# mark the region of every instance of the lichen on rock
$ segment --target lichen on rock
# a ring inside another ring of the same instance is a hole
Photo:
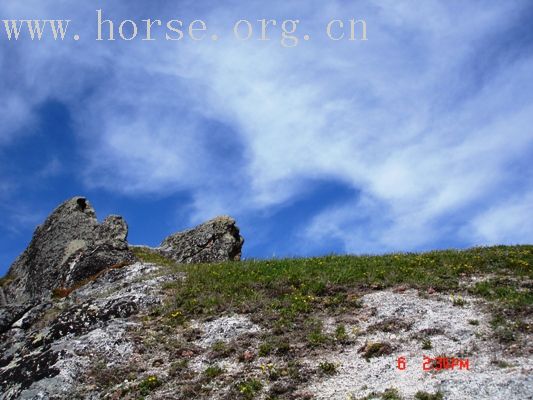
[[[234,219],[227,216],[222,216],[209,221],[192,229],[174,234],[166,238],[162,243],[159,250],[165,255],[180,263],[201,263],[229,261],[240,261],[242,248],[244,241],[241,235]]]

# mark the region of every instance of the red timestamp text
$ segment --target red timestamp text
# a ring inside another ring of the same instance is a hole
[[[470,363],[468,358],[460,358],[441,356],[433,357],[423,356],[422,366],[422,370],[426,372],[434,371],[451,370],[470,370]],[[407,369],[407,361],[406,357],[402,356],[397,358],[396,366],[398,370],[402,371]]]

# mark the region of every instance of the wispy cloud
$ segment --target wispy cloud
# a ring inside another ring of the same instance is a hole
[[[420,248],[450,242],[450,236],[464,244],[533,240],[532,232],[523,225],[524,220],[531,222],[531,213],[520,219],[519,214],[527,212],[533,180],[522,171],[508,168],[511,163],[528,163],[533,153],[533,83],[529,77],[533,67],[532,38],[513,28],[532,9],[527,1],[430,1],[416,5],[406,1],[324,2],[232,2],[228,3],[196,2],[188,8],[166,4],[156,8],[159,15],[204,18],[215,32],[223,32],[231,22],[243,18],[301,18],[300,32],[311,34],[312,40],[292,49],[281,48],[276,35],[270,42],[238,43],[223,37],[217,43],[94,43],[94,21],[84,24],[96,7],[44,1],[0,6],[6,15],[49,15],[51,10],[78,21],[76,27],[84,40],[66,45],[17,45],[16,51],[3,44],[2,52],[13,51],[12,58],[1,57],[2,72],[14,73],[16,63],[21,85],[0,87],[8,106],[1,111],[8,121],[0,129],[0,142],[31,120],[33,108],[44,99],[54,98],[68,105],[84,159],[83,180],[87,186],[134,195],[191,192],[191,218],[196,221],[222,212],[248,216],[287,202],[306,190],[308,182],[315,179],[335,180],[360,193],[349,201],[316,214],[299,235],[308,247],[326,237],[336,237],[347,251],[377,251]],[[368,20],[369,42],[332,42],[323,38],[325,25],[329,19],[351,16]],[[104,11],[115,18],[146,17],[156,6],[125,7],[132,2],[115,2]]]
[[[515,197],[511,196],[505,199],[500,203],[493,206],[478,215],[465,230],[465,236],[471,237],[489,244],[512,244],[523,243],[524,238],[533,238],[533,228],[530,217],[533,213],[533,192],[529,192]]]

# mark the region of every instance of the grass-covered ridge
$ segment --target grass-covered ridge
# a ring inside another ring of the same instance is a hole
[[[285,324],[289,326],[303,315],[322,310],[349,308],[357,304],[359,295],[371,290],[403,285],[420,289],[432,288],[438,291],[460,295],[465,289],[459,284],[470,276],[488,276],[486,280],[468,288],[467,292],[494,302],[505,311],[515,315],[532,312],[533,296],[530,285],[523,286],[523,282],[530,282],[533,278],[533,245],[515,246],[481,247],[461,251],[451,250],[376,256],[329,256],[317,258],[258,260],[212,264],[186,265],[174,265],[167,260],[164,264],[177,271],[185,272],[188,279],[170,284],[172,296],[167,309],[184,319],[203,317],[232,312],[252,314],[257,318],[270,320],[277,324]],[[161,256],[150,254],[147,249],[137,253],[138,257],[152,262]]]
[[[285,398],[315,378],[336,375],[338,366],[328,356],[356,344],[359,354],[367,360],[394,352],[394,343],[365,341],[361,348],[358,338],[376,330],[385,332],[410,331],[409,322],[401,319],[387,319],[360,332],[353,318],[366,312],[360,297],[372,291],[395,287],[400,292],[408,288],[420,289],[418,295],[447,300],[449,294],[454,307],[466,307],[471,300],[470,294],[486,300],[493,317],[491,334],[502,344],[515,343],[532,327],[523,322],[533,309],[533,246],[499,246],[458,251],[452,250],[413,254],[392,254],[380,256],[331,256],[316,258],[260,260],[197,265],[179,265],[165,259],[148,248],[134,251],[140,260],[164,265],[160,273],[182,276],[186,279],[169,280],[164,285],[166,296],[165,305],[155,309],[143,317],[144,328],[138,334],[146,352],[155,353],[166,351],[175,354],[189,354],[200,351],[211,363],[200,373],[194,373],[184,364],[175,364],[173,369],[184,394],[191,398],[207,398],[217,387],[226,387],[231,399],[254,399],[261,391],[270,393],[268,399]],[[262,328],[260,332],[240,337],[224,343],[218,342],[201,351],[195,346],[197,322],[235,313],[245,315]],[[244,372],[238,379],[218,365],[223,360],[238,361]],[[280,379],[287,383],[286,394],[278,398],[273,385]],[[400,398],[392,388],[375,396],[384,399]],[[417,399],[442,399],[441,394],[418,392]],[[430,338],[424,335],[420,340],[421,349],[428,351],[433,347]],[[319,365],[313,370],[304,361],[314,359]],[[469,325],[479,325],[479,320],[468,320]],[[433,295],[434,291],[444,293],[446,297]],[[258,357],[259,366],[250,359]]]

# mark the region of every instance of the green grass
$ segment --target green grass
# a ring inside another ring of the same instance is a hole
[[[225,313],[238,313],[249,314],[254,321],[272,327],[272,332],[278,339],[291,343],[307,342],[311,349],[339,345],[340,332],[328,338],[314,322],[318,314],[336,315],[361,307],[360,297],[372,290],[402,285],[423,290],[430,288],[456,296],[467,293],[460,285],[461,280],[472,275],[489,275],[494,278],[469,288],[471,294],[482,297],[495,304],[494,310],[501,310],[506,319],[518,318],[520,313],[530,313],[533,299],[531,291],[520,288],[520,282],[526,279],[533,279],[533,246],[498,246],[471,249],[462,251],[451,250],[377,256],[329,256],[317,258],[278,259],[261,261],[253,260],[212,264],[178,265],[146,248],[134,248],[135,254],[140,259],[165,265],[173,272],[184,272],[188,279],[178,281],[168,288],[171,294],[166,307],[170,313],[180,312],[184,319],[205,319]],[[508,340],[510,335],[503,330],[502,341]],[[262,348],[261,355],[267,355],[271,349]]]
[[[329,256],[320,258],[271,260],[267,261],[249,261],[215,264],[179,265],[174,267],[187,273],[187,280],[177,287],[176,299],[184,311],[191,315],[213,315],[222,311],[252,312],[261,311],[266,307],[276,310],[282,316],[289,318],[300,313],[306,313],[320,305],[325,306],[333,303],[337,306],[347,305],[347,294],[355,289],[374,288],[384,288],[399,284],[406,284],[415,288],[432,288],[452,293],[458,289],[459,278],[466,275],[494,273],[509,274],[513,276],[533,278],[533,246],[520,246],[510,247],[500,246],[459,251],[437,251],[420,254],[395,254],[380,256]],[[533,300],[531,291],[520,292],[506,281],[495,279],[475,286],[472,292],[488,299],[503,302],[516,307],[530,306]],[[143,253],[137,248],[136,255]],[[154,259],[161,256],[153,255]]]
[[[146,263],[151,263],[163,266],[172,267],[176,267],[176,262],[166,257],[147,247],[135,246],[137,247],[130,247],[133,253],[137,259]]]
[[[235,349],[229,344],[222,341],[216,341],[211,347],[210,358],[224,358],[228,357],[234,353]]]
[[[291,387],[297,388],[317,374],[334,374],[339,366],[324,361],[311,371],[297,363],[309,354],[320,358],[330,350],[339,349],[356,334],[341,323],[344,316],[359,312],[362,296],[374,290],[388,288],[400,285],[418,289],[424,294],[428,288],[453,296],[455,306],[468,306],[461,298],[468,294],[480,297],[490,302],[493,313],[492,327],[498,340],[504,344],[515,341],[520,331],[520,317],[531,312],[532,294],[524,280],[533,280],[533,246],[499,246],[458,251],[452,250],[413,254],[392,254],[380,256],[329,256],[316,258],[257,260],[211,264],[180,265],[148,248],[134,247],[133,251],[139,260],[165,266],[160,273],[184,273],[187,278],[165,283],[166,303],[147,317],[146,324],[154,326],[158,333],[151,338],[149,352],[164,348],[179,355],[191,347],[165,338],[174,338],[177,327],[194,338],[194,331],[189,325],[190,320],[203,321],[225,314],[247,314],[253,322],[269,328],[268,335],[255,335],[229,344],[218,342],[213,344],[207,354],[212,365],[196,376],[184,360],[171,364],[171,376],[188,381],[181,391],[184,398],[200,398],[209,394],[209,381],[230,385],[229,399],[254,399],[266,395],[273,381],[289,382]],[[253,351],[254,356],[264,357],[264,373],[250,372],[236,378],[223,371],[215,362],[230,355],[237,357],[250,349],[254,339],[259,341],[257,352]],[[386,343],[367,343],[360,351],[361,356],[368,359],[390,353],[392,347]],[[139,383],[137,389],[140,394],[149,395],[165,382],[152,375]],[[394,388],[380,393],[373,393],[365,398],[396,400],[401,398]],[[441,393],[418,392],[414,398],[421,400],[439,400],[443,398]],[[486,276],[486,281],[479,281],[468,289],[460,284],[470,276]],[[334,317],[338,325],[325,329],[322,325],[325,316]],[[386,322],[377,328],[392,331],[406,328]],[[421,337],[421,347],[431,349],[431,339]],[[472,320],[468,324],[479,325],[480,321]],[[505,367],[503,361],[498,366]]]
[[[224,369],[217,365],[214,365],[207,367],[204,372],[204,376],[209,380],[211,380],[215,378],[224,373]]]
[[[337,373],[337,366],[333,363],[325,361],[319,364],[319,368],[321,372],[327,375],[333,375]]]
[[[500,277],[477,283],[470,291],[473,294],[479,296],[491,301],[494,301],[518,308],[521,307],[531,307],[533,304],[533,292],[530,290],[525,290],[519,287],[520,282],[518,281]]]
[[[438,392],[434,394],[432,394],[422,391],[418,391],[415,395],[415,399],[418,400],[443,400],[443,396],[442,393]]]
[[[140,383],[138,387],[140,394],[145,396],[149,394],[149,393],[157,388],[163,384],[161,382],[156,375],[152,375],[150,376],[149,376]]]
[[[269,355],[273,352],[274,348],[274,344],[269,341],[265,342],[260,344],[258,353],[259,357],[264,357]]]
[[[381,396],[382,400],[402,400],[402,399],[397,390],[395,389],[387,389]]]
[[[373,392],[366,396],[362,398],[357,399],[359,400],[379,400],[377,399],[384,400],[402,400],[402,398],[399,394],[398,390],[393,388],[390,388],[381,393],[375,392]]]
[[[257,393],[261,391],[263,387],[263,385],[259,380],[255,379],[248,379],[243,381],[236,384],[236,388],[237,394],[240,398],[244,399],[249,400],[256,398]]]
[[[422,347],[420,347],[424,350],[428,350],[432,349],[432,343],[430,339],[431,338],[424,338],[422,341]]]
[[[452,295],[452,304],[457,307],[463,307],[468,303],[460,296],[456,296]]]
[[[324,345],[332,340],[328,335],[323,332],[322,322],[314,319],[308,319],[303,325],[307,334],[307,343],[310,347],[314,348],[319,346]]]
[[[335,335],[335,339],[342,342],[347,340],[348,338],[348,336],[345,325],[343,324],[336,326]]]
[[[511,343],[515,341],[517,337],[516,333],[518,329],[519,322],[508,318],[502,312],[498,312],[491,321],[491,325],[493,329],[495,337],[501,344]]]

